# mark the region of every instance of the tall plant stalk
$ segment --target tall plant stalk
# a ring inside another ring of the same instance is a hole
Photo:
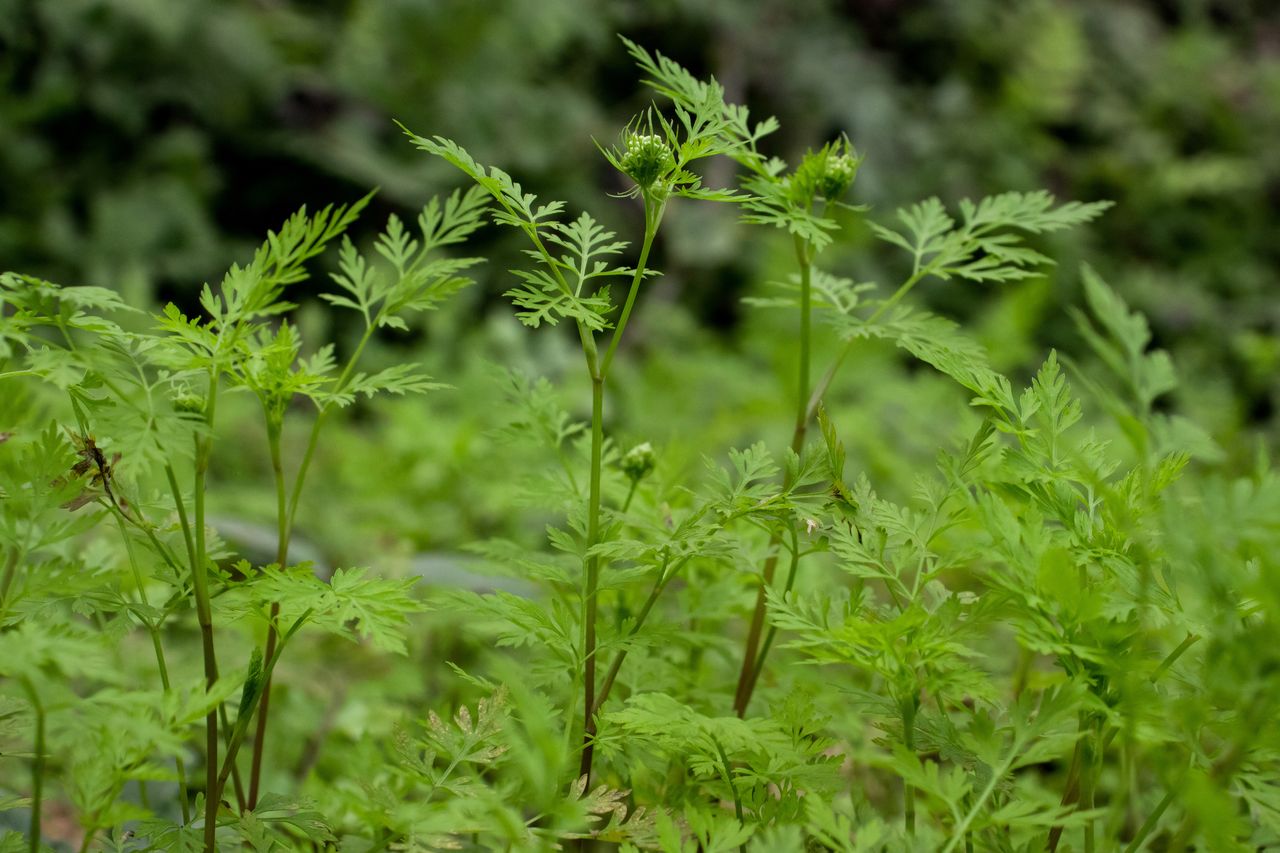
[[[810,387],[812,291],[812,247],[797,235],[793,242],[799,269],[800,283],[799,364],[798,368],[796,413],[790,448],[798,455],[804,447],[808,424],[812,416],[809,405]],[[782,542],[782,530],[776,528],[771,538],[744,647],[743,658],[734,701],[734,711],[740,717],[744,717],[769,648],[760,646],[766,612],[767,592],[774,581]],[[792,485],[789,472],[784,479],[783,488],[786,492]],[[788,527],[795,528],[793,519]]]
[[[600,540],[601,474],[604,437],[603,412],[606,383],[609,369],[630,316],[640,285],[643,280],[653,242],[662,217],[665,200],[643,192],[645,224],[643,242],[624,306],[603,359],[597,362],[594,339],[587,333],[583,338],[585,355],[592,385],[592,416],[588,510],[587,555],[584,570],[583,615],[583,742],[578,775],[589,782],[592,770],[598,701],[596,697],[596,655],[600,558],[593,550]]]
[[[312,423],[304,455],[287,498],[286,482],[281,445],[283,426],[282,411],[279,416],[269,410],[264,400],[269,448],[276,496],[277,534],[276,564],[283,569],[287,564],[294,521],[309,470],[321,432],[330,410],[330,404],[322,406]],[[257,707],[256,727],[253,742],[246,808],[253,810],[258,802],[270,707],[273,668],[265,674],[261,697]],[[337,392],[345,389],[377,325],[376,321],[366,323],[365,331],[335,384]],[[270,610],[264,656],[269,661],[274,659],[279,640],[277,628],[281,605],[273,601]]]
[[[207,688],[212,689],[218,678],[211,607],[208,580],[208,561],[206,537],[205,486],[212,449],[212,430],[215,418],[219,377],[210,370],[208,392],[204,416],[207,433],[196,438],[194,498],[194,540],[195,562],[192,566],[192,584],[201,636],[202,652]],[[218,781],[218,709],[212,707],[206,717],[206,786],[204,840],[206,853],[216,853],[216,837],[217,812],[220,796]]]

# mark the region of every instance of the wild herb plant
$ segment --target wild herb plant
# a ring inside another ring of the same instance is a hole
[[[409,135],[415,145],[460,169],[475,186],[427,203],[412,233],[393,216],[368,257],[344,236],[326,302],[355,313],[359,334],[339,363],[336,342],[308,348],[290,311],[309,268],[367,203],[294,216],[216,289],[205,286],[195,319],[171,305],[150,320],[105,289],[61,286],[11,272],[0,277],[0,541],[1,813],[28,815],[24,829],[0,836],[0,851],[45,849],[51,801],[69,808],[83,828],[81,850],[544,850],[572,845],[672,851],[1262,849],[1280,842],[1280,743],[1270,721],[1278,710],[1280,482],[1264,457],[1244,478],[1215,471],[1212,440],[1165,406],[1177,375],[1142,319],[1091,269],[1081,271],[1087,305],[1074,315],[1086,352],[1048,355],[1031,378],[1005,376],[957,325],[911,303],[926,279],[980,290],[1039,274],[1051,263],[1039,236],[1089,222],[1107,207],[1022,191],[959,204],[956,218],[935,198],[864,227],[908,259],[892,290],[817,265],[839,228],[876,217],[845,202],[861,161],[845,137],[808,152],[794,168],[761,150],[774,121],[752,122],[718,85],[628,41],[625,45],[661,101],[635,118],[602,154],[630,183],[619,204],[638,204],[644,216],[636,250],[589,215],[535,196],[446,137]],[[360,398],[438,388],[409,364],[363,365],[380,330],[401,331],[463,287],[478,258],[445,256],[489,219],[520,232],[528,261],[507,293],[525,326],[571,325],[591,394],[573,407],[553,380],[510,371],[505,414],[492,416],[512,469],[493,489],[524,489],[528,518],[546,525],[546,546],[529,544],[517,519],[471,549],[498,580],[490,592],[439,588],[415,598],[410,580],[289,563],[296,519],[305,516],[320,435]],[[795,330],[796,396],[770,408],[793,427],[789,446],[707,447],[694,436],[634,434],[620,404],[645,371],[612,372],[643,299],[662,222],[677,205],[732,203],[746,223],[785,230],[795,275],[755,304]],[[935,462],[874,475],[840,385],[890,381],[911,402],[911,383],[862,370],[880,342],[938,373],[955,390]],[[308,626],[414,658],[373,684],[373,703],[339,703],[311,735],[292,774],[268,725],[272,683],[286,647],[320,680],[342,663]],[[220,398],[236,393],[256,401],[274,511],[273,562],[258,566],[217,537],[209,508],[234,451]],[[736,187],[705,187],[699,171],[710,156],[737,164]],[[811,369],[823,327],[840,343],[816,381]],[[707,461],[694,471],[676,463],[678,442]],[[373,738],[357,719],[377,714],[390,722]],[[319,749],[330,752],[326,774],[312,773]]]
[[[320,580],[309,565],[287,566],[289,536],[322,424],[331,411],[377,393],[405,394],[439,387],[403,364],[369,374],[355,370],[372,333],[380,327],[405,328],[404,315],[431,308],[470,281],[461,274],[478,259],[440,257],[439,248],[460,242],[477,226],[480,208],[473,193],[429,202],[419,218],[420,237],[412,239],[394,216],[376,246],[386,265],[371,265],[345,240],[330,302],[360,312],[365,330],[340,371],[330,343],[302,359],[300,335],[287,320],[271,323],[293,307],[283,296],[307,277],[305,265],[348,227],[368,200],[309,216],[302,210],[273,232],[247,265],[232,267],[217,290],[205,285],[199,301],[204,316],[191,318],[170,303],[148,331],[128,331],[109,317],[131,313],[111,291],[64,286],[10,273],[0,278],[5,356],[21,359],[4,380],[37,377],[64,391],[74,420],[21,439],[5,470],[4,579],[5,675],[21,682],[37,717],[30,845],[38,850],[44,776],[48,763],[43,686],[50,671],[88,680],[81,703],[62,702],[64,750],[87,763],[68,777],[84,831],[83,849],[90,849],[100,829],[144,815],[119,801],[125,784],[157,778],[156,756],[172,757],[182,822],[169,829],[150,825],[157,838],[214,849],[220,824],[270,840],[251,819],[290,821],[297,808],[274,798],[262,801],[276,817],[267,819],[257,807],[271,677],[286,642],[308,623],[403,653],[405,617],[416,608],[405,582],[368,578],[364,569],[340,569]],[[212,536],[206,510],[207,478],[215,447],[218,396],[226,390],[252,392],[261,403],[277,496],[278,561],[263,567],[233,561]],[[161,686],[150,692],[111,676],[103,655],[136,624],[150,634]],[[60,573],[83,574],[86,565],[74,550],[79,537],[109,518],[124,548],[128,575],[110,563],[74,584],[50,582]],[[218,617],[265,627],[265,649],[254,645],[246,668],[229,679],[220,675],[214,629]],[[165,635],[180,632],[190,603],[199,627],[203,680],[173,683],[167,666]],[[287,412],[297,398],[311,399],[317,410],[289,498],[286,493],[281,437]],[[182,753],[197,712],[204,718],[204,785],[188,778]],[[237,756],[257,710],[259,714],[248,785],[241,780]],[[239,814],[219,814],[229,780]],[[231,714],[226,699],[239,688],[238,710]],[[312,838],[328,837],[322,824],[315,824]],[[93,743],[108,753],[92,762]],[[116,718],[131,713],[138,717],[128,726]],[[188,789],[199,791],[194,813]],[[87,632],[85,617],[101,630]]]
[[[601,151],[609,162],[633,184],[624,196],[642,201],[644,225],[635,267],[611,266],[612,258],[628,247],[585,211],[570,223],[561,219],[567,205],[557,200],[541,203],[499,168],[479,165],[459,144],[443,137],[424,138],[406,130],[418,147],[451,163],[492,196],[497,205],[494,222],[522,230],[532,246],[525,251],[537,266],[512,272],[522,283],[508,292],[523,324],[533,327],[567,320],[575,325],[591,384],[590,463],[585,513],[569,522],[582,537],[581,646],[583,741],[580,774],[590,781],[596,734],[596,715],[613,682],[608,677],[597,697],[597,629],[601,564],[609,556],[602,533],[602,474],[605,451],[604,414],[607,380],[642,284],[651,273],[648,260],[668,203],[673,197],[733,203],[744,198],[734,191],[707,188],[691,167],[699,161],[724,154],[751,163],[761,159],[754,144],[776,126],[768,121],[751,127],[746,109],[725,103],[723,88],[712,81],[700,81],[663,56],[654,57],[638,45],[626,42],[632,55],[657,88],[676,99],[676,121],[651,110],[631,120],[618,145]],[[609,286],[611,278],[630,278],[630,284],[616,320]],[[602,353],[596,335],[608,336]],[[659,568],[659,588],[669,567]]]

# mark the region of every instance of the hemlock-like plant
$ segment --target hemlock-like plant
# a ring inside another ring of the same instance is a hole
[[[1046,192],[1008,193],[948,208],[933,198],[869,228],[908,257],[900,283],[885,291],[817,264],[842,224],[865,210],[846,203],[862,160],[845,137],[810,151],[793,167],[759,149],[776,124],[725,101],[724,88],[628,41],[624,43],[661,102],[634,118],[603,156],[630,184],[619,203],[639,205],[643,224],[628,242],[560,201],[542,201],[447,137],[408,134],[417,147],[459,168],[474,185],[427,203],[412,230],[394,216],[366,255],[345,234],[367,202],[295,215],[216,287],[204,286],[194,318],[172,304],[150,319],[106,289],[62,286],[11,272],[0,280],[0,812],[8,822],[0,851],[50,849],[47,816],[74,815],[81,850],[387,850],[588,848],[774,851],[1259,849],[1280,842],[1275,613],[1280,612],[1280,482],[1265,460],[1240,480],[1214,472],[1208,437],[1160,405],[1177,378],[1140,317],[1090,269],[1082,272],[1087,310],[1075,315],[1088,364],[1051,352],[1025,386],[993,369],[982,349],[951,322],[910,305],[912,291],[927,280],[995,285],[1036,275],[1049,263],[1035,237],[1089,222],[1106,203],[1056,203]],[[522,488],[550,547],[531,547],[514,521],[472,548],[484,565],[521,585],[412,593],[413,580],[289,562],[296,521],[306,517],[324,428],[360,399],[440,388],[411,365],[365,366],[371,343],[464,288],[479,259],[451,254],[488,220],[520,232],[527,260],[507,294],[525,326],[572,325],[591,394],[578,421],[552,382],[511,371],[503,433],[523,471],[493,489]],[[785,230],[795,270],[778,294],[749,300],[795,330],[796,397],[777,401],[776,421],[792,425],[789,447],[696,447],[708,460],[701,473],[675,464],[664,446],[688,437],[632,435],[616,408],[629,392],[612,371],[652,270],[650,262],[668,208],[707,202],[736,205],[745,223]],[[848,469],[863,455],[838,390],[846,380],[892,382],[853,369],[886,341],[959,389],[955,429],[931,466],[902,455],[902,477]],[[273,562],[256,564],[221,541],[209,509],[251,427],[270,468]],[[314,732],[272,710],[273,684],[328,677],[345,655],[384,670],[358,689],[375,696],[318,715]],[[307,345],[290,315],[311,263],[341,238],[332,285],[320,298],[358,320],[354,343]],[[395,669],[378,652],[420,654],[415,615],[426,609],[456,637],[449,696],[423,695],[446,662],[433,655]],[[737,187],[707,188],[698,170],[712,156],[738,164]],[[839,341],[835,359],[814,379],[815,342],[825,329]],[[262,415],[226,423],[226,395],[251,398]],[[325,645],[322,631],[372,647]]]

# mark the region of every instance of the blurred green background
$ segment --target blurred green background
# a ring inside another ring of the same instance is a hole
[[[1060,264],[1039,281],[995,288],[933,282],[916,292],[936,310],[962,321],[991,351],[996,367],[1025,377],[1052,345],[1084,357],[1067,307],[1080,302],[1079,265],[1087,260],[1152,322],[1157,344],[1170,350],[1185,382],[1163,405],[1194,417],[1240,464],[1278,436],[1280,298],[1274,277],[1280,255],[1280,16],[1272,3],[947,0],[640,2],[413,0],[322,2],[187,0],[0,0],[0,257],[4,266],[68,283],[115,287],[134,303],[185,303],[297,206],[351,201],[375,185],[382,191],[355,233],[369,240],[391,211],[409,215],[433,193],[458,185],[457,174],[414,151],[392,122],[457,139],[482,161],[501,165],[536,192],[587,208],[628,237],[640,224],[636,204],[606,196],[623,188],[592,143],[609,141],[648,98],[615,34],[622,33],[724,83],[730,96],[783,123],[765,149],[790,160],[844,131],[866,157],[853,196],[883,222],[896,207],[936,193],[950,205],[966,196],[1047,187],[1064,200],[1113,199],[1117,206],[1099,222],[1046,245]],[[787,419],[774,416],[790,395],[789,326],[781,319],[755,316],[740,300],[786,270],[788,247],[776,235],[739,226],[730,211],[685,205],[674,208],[658,249],[664,279],[647,292],[629,345],[631,378],[610,417],[625,440],[652,438],[671,447],[670,472],[699,463],[672,442],[704,449],[766,438],[781,446]],[[564,399],[581,412],[577,358],[556,334],[521,331],[502,298],[516,245],[489,228],[477,252],[493,257],[476,289],[409,335],[387,338],[377,359],[425,359],[435,374],[463,389],[366,418],[375,444],[340,443],[326,463],[330,482],[372,493],[394,476],[399,495],[344,509],[368,514],[369,530],[433,547],[438,529],[453,543],[507,528],[513,510],[499,484],[510,463],[494,433],[495,363],[567,382]],[[860,426],[859,462],[889,476],[902,456],[929,458],[960,395],[944,381],[910,373],[893,354],[870,347],[832,392]],[[839,245],[822,260],[831,271],[890,286],[902,261],[851,215]],[[251,478],[226,477],[240,507],[268,499]],[[329,334],[329,315],[304,298],[303,329]],[[858,380],[898,366],[909,384]],[[720,164],[710,183],[732,181],[729,164]],[[245,472],[266,465],[246,450]]]

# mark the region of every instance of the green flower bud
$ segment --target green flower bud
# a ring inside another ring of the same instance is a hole
[[[671,148],[660,135],[631,133],[626,137],[626,149],[620,161],[623,172],[634,181],[642,189],[647,189],[675,166],[675,161]]]
[[[828,201],[837,201],[847,191],[854,181],[860,161],[850,144],[844,139],[825,146],[817,152],[808,152],[786,183],[788,191],[795,203],[805,205],[820,197]]]
[[[854,157],[847,153],[843,153],[838,155],[833,152],[826,159],[826,168],[822,176],[819,189],[824,198],[831,200],[837,199],[845,193],[852,184],[856,175],[859,163]]]
[[[649,442],[645,442],[634,447],[623,456],[620,465],[623,471],[632,482],[638,482],[652,472],[656,463],[656,455],[653,448]]]

